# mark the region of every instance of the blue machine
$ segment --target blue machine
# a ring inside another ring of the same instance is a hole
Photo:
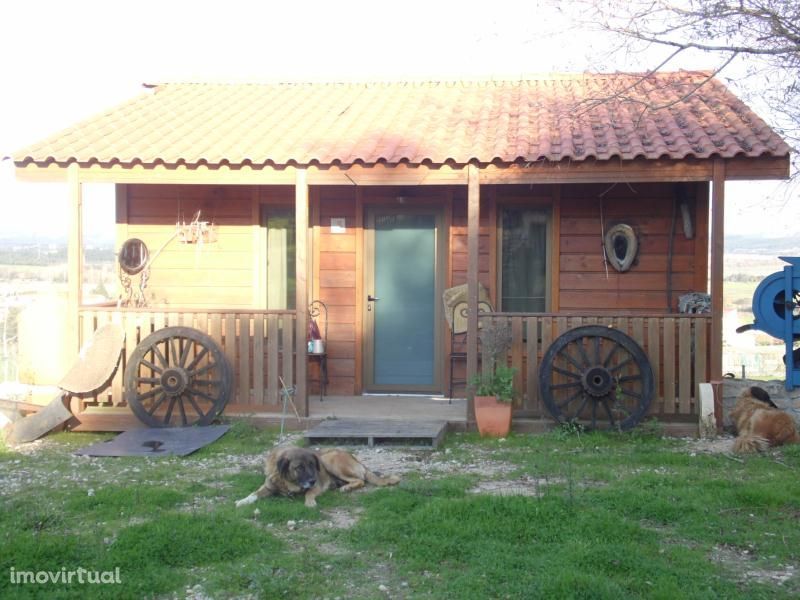
[[[780,271],[767,276],[758,286],[753,296],[752,309],[756,320],[753,324],[740,327],[737,331],[756,329],[784,340],[786,349],[784,360],[786,367],[786,375],[785,386],[788,391],[800,386],[800,349],[794,349],[794,342],[800,339],[800,257],[780,257],[787,265]]]

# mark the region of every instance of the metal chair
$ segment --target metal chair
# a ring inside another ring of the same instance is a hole
[[[316,326],[319,336],[319,340],[314,340],[310,334],[309,346],[307,354],[310,362],[317,362],[319,365],[318,370],[319,374],[319,378],[308,378],[309,383],[318,382],[320,391],[320,401],[322,401],[326,393],[328,381],[327,352],[328,322],[328,312],[327,307],[322,301],[316,300],[309,303],[309,323],[310,329]],[[323,329],[319,331],[317,320],[320,316],[323,323]]]
[[[467,326],[468,306],[466,301],[456,302],[453,308],[450,321],[450,328],[451,336],[450,341],[448,398],[451,403],[453,395],[453,390],[456,385],[467,385],[467,378],[456,378],[455,373],[455,367],[457,363],[462,362],[466,363],[467,355]],[[478,301],[478,313],[488,313],[493,311],[490,303],[486,301]],[[480,352],[477,353],[480,361]]]

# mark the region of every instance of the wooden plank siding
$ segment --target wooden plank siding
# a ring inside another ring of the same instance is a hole
[[[559,304],[556,310],[614,312],[623,310],[632,314],[650,312],[671,312],[677,310],[677,300],[680,295],[693,291],[707,291],[707,231],[708,198],[706,185],[684,184],[690,199],[694,239],[685,237],[680,210],[676,208],[674,184],[621,184],[612,187],[592,185],[561,185],[559,252]],[[631,270],[620,274],[604,262],[603,245],[603,230],[617,223],[627,223],[635,229],[639,242],[639,255]],[[669,305],[666,294],[671,252],[671,294]]]
[[[452,286],[467,284],[468,253],[467,232],[467,189],[455,188],[453,192],[452,210],[450,232],[450,280]],[[490,298],[494,299],[495,295],[496,280],[493,276],[495,272],[491,259],[493,255],[492,235],[493,225],[490,218],[492,214],[492,198],[486,194],[482,193],[479,223],[478,264],[478,281],[489,290]]]
[[[293,206],[293,186],[260,187],[246,186],[227,186],[129,185],[123,198],[127,220],[126,236],[142,239],[148,247],[151,257],[156,253],[145,293],[149,305],[158,306],[168,305],[185,308],[236,308],[249,309],[254,307],[254,291],[262,287],[261,277],[265,270],[253,258],[263,256],[264,250],[259,247],[261,237],[253,235],[253,228],[260,226],[258,206],[262,204]],[[200,219],[214,222],[218,239],[212,243],[185,244],[173,239],[176,223],[191,221],[200,210]],[[265,308],[265,294],[256,304],[255,308]]]
[[[616,329],[630,336],[641,346],[648,358],[654,375],[655,389],[649,415],[670,419],[694,418],[699,408],[699,384],[709,379],[708,356],[710,328],[708,315],[643,315],[639,317],[613,316],[603,313],[580,315],[496,313],[480,315],[481,321],[496,320],[509,323],[512,335],[512,343],[506,355],[506,363],[518,370],[514,382],[516,396],[514,404],[516,417],[547,418],[549,414],[540,397],[538,380],[542,357],[558,336],[574,328],[586,325],[600,325]]]
[[[312,228],[318,228],[319,233],[316,240],[319,246],[314,249],[314,262],[318,267],[318,280],[315,285],[319,295],[311,300],[321,300],[328,308],[327,336],[328,370],[329,380],[327,390],[328,395],[352,395],[356,393],[356,348],[357,264],[356,192],[354,186],[344,187],[322,187],[317,189],[318,203],[315,217],[319,220],[310,224]],[[344,233],[332,233],[331,228],[331,218],[344,219]],[[308,393],[318,394],[320,389],[315,385]],[[320,315],[319,327],[324,331],[325,324]],[[310,376],[319,380],[319,374],[315,372]],[[312,368],[320,367],[316,363]]]
[[[686,409],[687,387],[680,388],[680,372],[704,370],[709,357],[678,360],[677,344],[686,342],[687,331],[680,331],[676,320],[664,333],[668,258],[675,192],[673,183],[617,184],[481,185],[478,245],[478,280],[487,288],[494,307],[498,308],[497,224],[499,211],[505,206],[531,206],[551,212],[549,313],[581,313],[581,323],[593,323],[616,314],[614,323],[650,347],[659,379],[659,400],[673,390],[685,404],[663,406],[664,412],[675,413]],[[129,184],[118,188],[118,236],[141,238],[154,253],[172,236],[177,221],[189,221],[200,210],[202,219],[214,221],[218,234],[216,243],[188,245],[173,241],[164,246],[153,267],[147,289],[148,302],[156,309],[154,324],[198,324],[215,338],[236,340],[236,345],[222,344],[241,377],[241,400],[259,407],[277,388],[264,388],[248,400],[247,393],[260,389],[254,381],[270,379],[272,373],[297,374],[292,362],[252,362],[253,353],[270,355],[270,328],[276,326],[265,313],[258,319],[240,317],[266,308],[265,234],[261,222],[261,206],[294,206],[294,186]],[[444,206],[450,252],[447,258],[446,285],[458,285],[468,281],[467,186],[312,186],[309,190],[309,300],[320,300],[328,306],[327,342],[330,395],[352,395],[362,392],[363,229],[364,211],[371,206],[391,204],[401,195],[408,204]],[[708,184],[685,183],[691,199],[696,238],[686,239],[678,212],[672,246],[672,311],[680,293],[706,290],[708,261]],[[626,274],[604,268],[601,218],[606,228],[619,221],[631,224],[640,236],[639,258]],[[536,379],[538,364],[526,357],[541,354],[564,326],[578,321],[572,316],[540,321],[540,337],[515,342],[512,362],[521,368],[516,383],[527,391]],[[524,410],[536,413],[541,409],[533,389]],[[697,333],[691,327],[688,339],[698,338],[710,350],[709,332]],[[331,232],[331,218],[344,219],[344,233]],[[456,378],[464,379],[465,364],[456,364]],[[526,327],[522,316],[513,325],[517,334]],[[309,367],[311,379],[317,379],[316,362]],[[441,323],[443,336],[449,333],[445,322]],[[124,312],[108,318],[125,319]],[[320,392],[315,383],[308,393]],[[444,391],[450,374],[445,372]]]

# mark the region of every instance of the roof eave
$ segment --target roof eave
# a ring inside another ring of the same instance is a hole
[[[249,164],[169,163],[158,161],[153,163],[112,161],[105,163],[95,160],[80,162],[75,159],[35,161],[29,157],[15,162],[17,179],[29,181],[65,180],[70,165],[79,164],[81,181],[100,181],[112,183],[164,183],[187,184],[201,183],[269,185],[294,183],[294,172],[299,168],[308,169],[313,175],[309,182],[313,185],[377,185],[380,181],[387,185],[462,185],[465,181],[465,163],[449,162],[416,164],[408,163],[310,164],[288,163]],[[668,158],[623,160],[619,158],[600,160],[594,158],[505,162],[497,160],[476,163],[481,170],[483,183],[551,183],[625,181],[710,181],[713,163],[721,157],[707,158],[689,157],[681,160]],[[756,157],[740,156],[723,159],[726,165],[725,178],[729,180],[775,180],[788,179],[790,175],[790,155],[780,156],[764,155]]]

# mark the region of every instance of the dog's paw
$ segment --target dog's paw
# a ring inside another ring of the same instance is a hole
[[[243,506],[248,505],[254,503],[257,499],[256,494],[250,494],[250,495],[240,500],[236,501],[235,505],[237,508]]]
[[[316,500],[312,498],[306,498],[304,503],[306,507],[311,508],[316,508],[317,506]]]

